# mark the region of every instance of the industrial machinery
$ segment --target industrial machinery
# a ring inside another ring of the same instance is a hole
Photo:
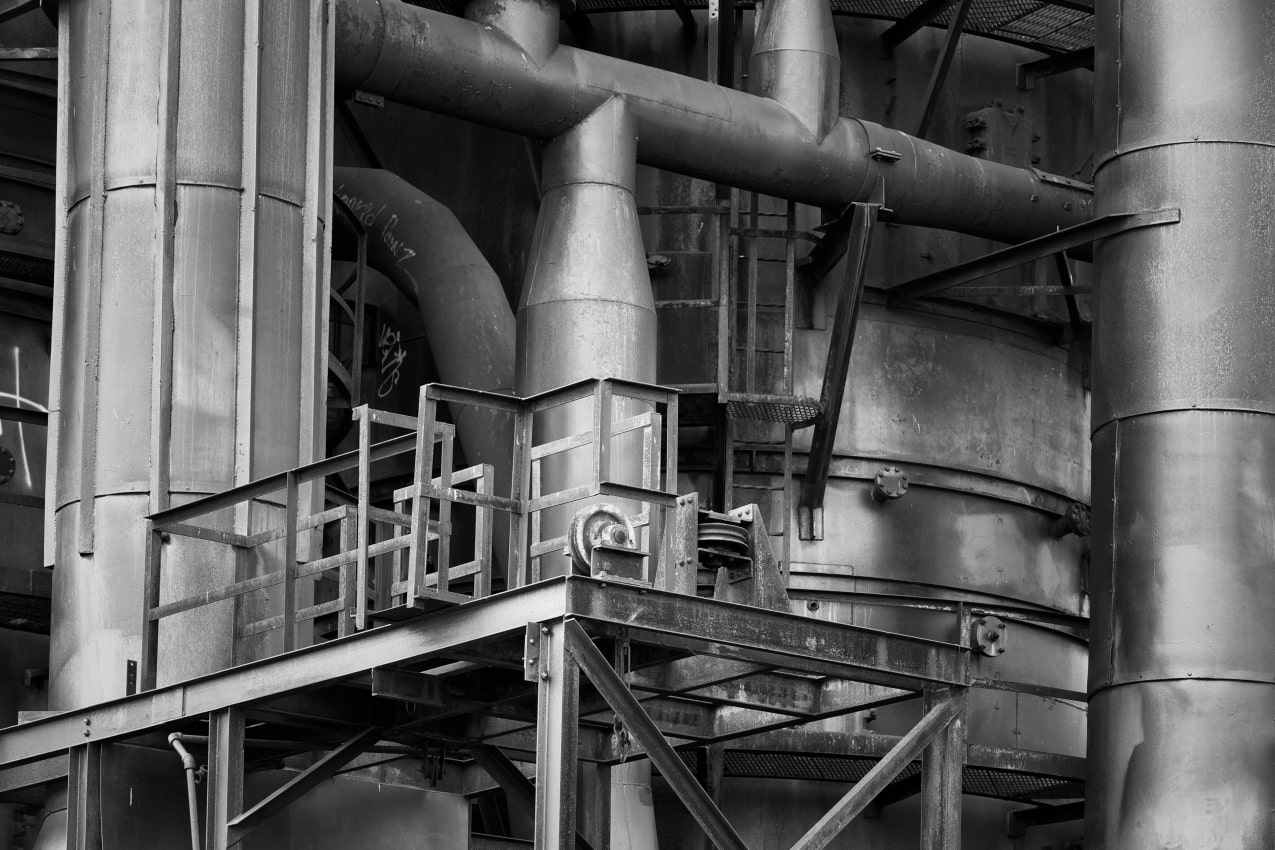
[[[0,839],[21,850],[151,847],[718,850],[1275,847],[1274,527],[1271,242],[1274,18],[1259,0],[740,0],[232,0],[223,3],[0,0]]]

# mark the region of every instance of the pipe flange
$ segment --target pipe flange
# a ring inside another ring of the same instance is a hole
[[[1006,651],[1007,623],[998,617],[989,615],[972,621],[973,629],[971,635],[972,647],[987,657],[998,657]]]
[[[906,494],[908,487],[907,475],[899,467],[888,466],[880,469],[875,476],[871,496],[876,503],[883,504],[901,498]]]

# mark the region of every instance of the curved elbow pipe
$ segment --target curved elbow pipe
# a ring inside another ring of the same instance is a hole
[[[394,100],[545,140],[560,136],[616,94],[628,101],[638,133],[638,160],[656,167],[810,204],[833,207],[871,199],[880,180],[891,221],[947,229],[1014,243],[1089,220],[1092,212],[1092,189],[1074,181],[971,157],[870,122],[841,117],[822,138],[781,103],[651,67],[560,45],[542,62],[529,56],[513,39],[491,27],[392,0],[342,0],[336,13],[337,84],[378,94]]]
[[[415,292],[431,350],[442,382],[481,390],[513,392],[515,363],[515,319],[500,280],[451,210],[398,176],[383,170],[340,167],[334,169],[334,192],[348,204],[368,232],[367,264],[406,290]],[[497,493],[507,493],[509,478],[508,448],[512,443],[512,422],[506,414],[469,407],[452,410],[458,436],[469,464],[488,463],[494,467]],[[508,536],[506,523],[495,522],[494,545],[497,563],[503,563]]]

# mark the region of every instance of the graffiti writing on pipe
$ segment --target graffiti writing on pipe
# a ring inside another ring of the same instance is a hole
[[[373,201],[359,199],[345,192],[343,183],[337,190],[337,195],[346,205],[364,228],[370,233],[375,232],[377,221],[385,211],[385,204],[376,205]],[[379,235],[382,242],[389,250],[398,267],[418,253],[405,245],[404,241],[395,235],[394,230],[399,222],[398,216],[393,212],[380,228]]]

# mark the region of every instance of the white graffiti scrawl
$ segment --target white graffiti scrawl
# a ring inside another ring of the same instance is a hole
[[[401,334],[386,324],[382,324],[378,345],[380,360],[380,383],[378,387],[378,398],[385,398],[393,391],[399,380],[401,367],[406,358],[407,354],[401,343]]]

